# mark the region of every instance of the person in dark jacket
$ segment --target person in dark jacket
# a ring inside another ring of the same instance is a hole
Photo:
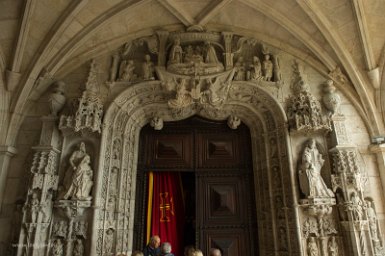
[[[160,247],[159,249],[160,243],[160,237],[156,235],[155,235],[151,237],[150,240],[149,244],[143,249],[143,252],[144,256],[160,256],[161,254]]]

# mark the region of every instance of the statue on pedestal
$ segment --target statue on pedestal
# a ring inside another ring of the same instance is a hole
[[[79,147],[79,150],[74,151],[70,158],[70,163],[73,170],[72,181],[67,191],[63,197],[65,199],[67,199],[90,200],[91,198],[90,194],[93,183],[92,179],[93,177],[93,171],[90,166],[90,156],[86,153],[84,141],[83,143],[82,141]]]
[[[323,166],[324,162],[322,156],[317,147],[315,139],[310,139],[307,144],[303,152],[300,167],[299,173],[300,177],[300,183],[302,192],[308,197],[316,198],[318,197],[325,198],[330,198],[334,197],[334,193],[327,187],[321,175],[321,170]]]

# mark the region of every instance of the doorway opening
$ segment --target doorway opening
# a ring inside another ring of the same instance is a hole
[[[133,249],[142,249],[148,241],[147,220],[149,189],[149,172],[160,173],[172,172],[180,174],[180,182],[183,192],[184,206],[183,229],[181,233],[183,240],[182,248],[189,245],[193,245],[201,250],[207,256],[210,248],[218,248],[222,251],[224,256],[231,255],[258,255],[258,245],[253,171],[251,157],[250,132],[246,126],[242,125],[236,130],[230,129],[225,122],[211,121],[197,117],[193,117],[183,121],[166,123],[161,131],[156,131],[148,125],[141,130],[140,139],[137,178]]]

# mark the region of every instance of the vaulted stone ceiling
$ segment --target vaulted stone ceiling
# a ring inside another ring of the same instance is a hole
[[[351,81],[344,89],[352,91],[363,107],[365,114],[375,125],[374,133],[382,133],[382,124],[380,100],[379,95],[384,64],[384,50],[385,34],[382,29],[385,22],[385,3],[381,0],[276,0],[272,1],[262,0],[80,0],[1,0],[0,5],[0,61],[3,110],[13,116],[3,115],[2,119],[8,121],[11,127],[18,127],[21,121],[28,102],[38,98],[48,85],[34,86],[38,76],[45,73],[58,79],[91,58],[111,51],[130,39],[151,34],[160,29],[181,30],[194,25],[199,25],[210,31],[233,31],[240,34],[254,37],[288,52],[305,61],[325,75],[339,66]],[[2,144],[12,144],[14,137],[8,132],[8,136],[1,137]],[[2,126],[0,131],[4,136],[8,127]]]

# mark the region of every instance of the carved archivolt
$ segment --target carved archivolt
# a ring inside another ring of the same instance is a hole
[[[253,141],[254,171],[259,190],[255,192],[265,197],[258,196],[257,209],[260,222],[259,231],[261,239],[260,244],[266,255],[277,251],[298,253],[299,247],[295,209],[291,208],[293,204],[293,194],[287,152],[287,135],[285,127],[285,116],[282,109],[269,93],[250,82],[233,82],[227,98],[220,109],[197,108],[195,104],[183,107],[183,111],[175,112],[169,103],[173,96],[166,92],[160,81],[150,81],[140,84],[134,85],[126,90],[111,103],[104,120],[101,149],[100,169],[99,178],[95,188],[97,192],[96,197],[98,208],[94,224],[95,229],[93,241],[97,241],[92,247],[96,256],[107,252],[117,253],[131,251],[133,226],[135,182],[137,163],[139,132],[144,125],[150,122],[155,126],[160,120],[167,121],[180,120],[195,115],[217,120],[231,120],[231,125],[235,128],[240,121],[246,123],[250,128]],[[268,148],[263,133],[269,133],[269,141],[276,141]],[[269,202],[271,193],[275,198],[279,205]],[[270,152],[271,156],[267,158],[265,152]]]

